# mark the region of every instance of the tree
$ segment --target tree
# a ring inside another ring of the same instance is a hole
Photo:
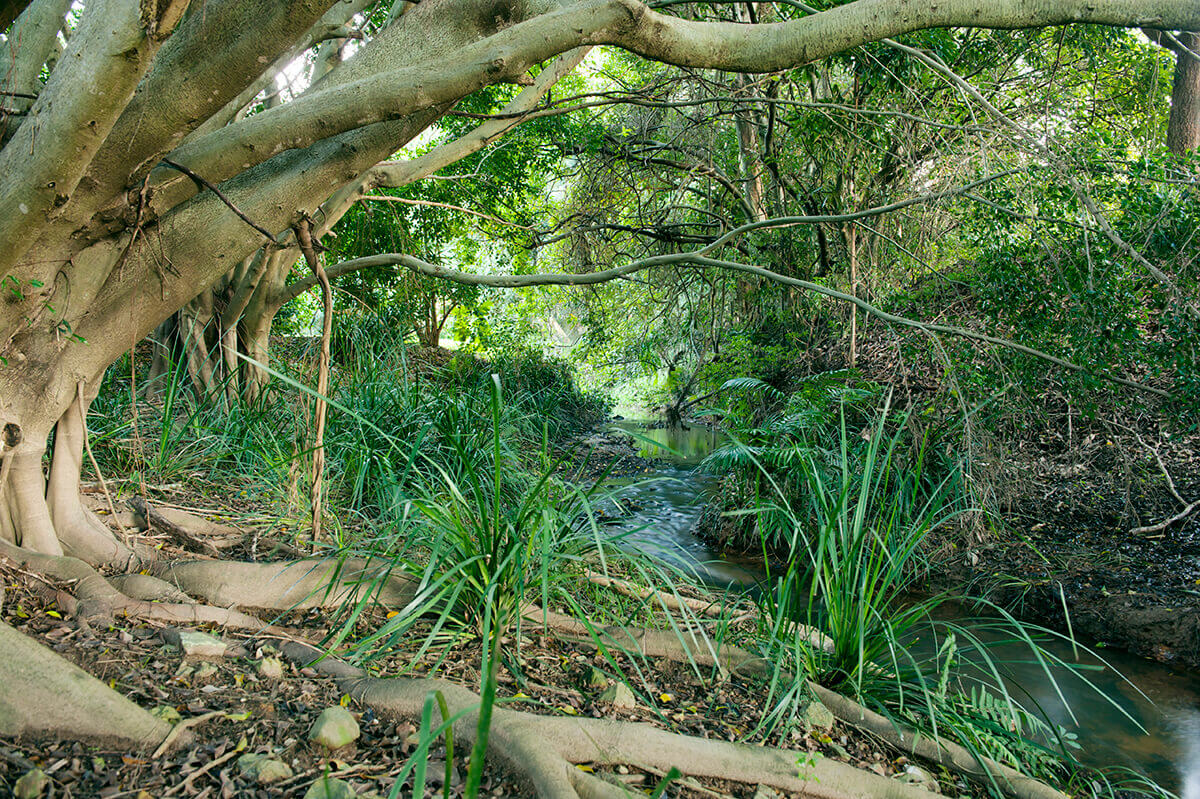
[[[465,97],[488,85],[521,80],[540,63],[588,45],[613,45],[667,64],[739,72],[774,72],[827,57],[860,44],[927,28],[950,26],[1015,28],[1077,23],[1200,30],[1200,7],[1192,0],[985,0],[951,0],[919,6],[899,0],[861,0],[770,25],[692,21],[651,10],[636,0],[434,0],[373,12],[379,24],[344,61],[325,47],[321,60],[330,70],[276,105],[263,91],[296,56],[351,37],[345,22],[370,4],[329,0],[91,0],[73,5],[69,24],[63,0],[32,0],[9,29],[0,61],[9,70],[0,126],[0,405],[0,541],[21,551],[55,558],[66,553],[86,562],[127,564],[152,558],[119,541],[83,507],[78,496],[86,411],[105,369],[144,336],[212,287],[228,292],[219,337],[223,342],[239,317],[251,340],[260,340],[277,306],[266,300],[258,322],[250,309],[259,286],[274,285],[298,255],[298,231],[326,232],[359,197],[375,188],[403,185],[429,163],[387,160]],[[55,442],[47,478],[41,466],[52,433]],[[189,588],[210,595],[211,572]],[[60,29],[70,34],[60,55]]]
[[[1200,35],[1193,32],[1174,33],[1162,30],[1147,30],[1146,34],[1151,40],[1173,52],[1175,59],[1171,98],[1171,106],[1166,137],[1168,149],[1173,153],[1182,154],[1200,147]]]

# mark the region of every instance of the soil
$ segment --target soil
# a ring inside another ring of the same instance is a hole
[[[107,627],[80,624],[62,614],[52,599],[59,588],[36,576],[0,564],[5,595],[0,618],[108,684],[144,708],[188,718],[219,712],[193,729],[190,743],[157,759],[148,753],[97,748],[70,741],[31,741],[0,738],[0,795],[8,795],[19,777],[36,766],[50,776],[49,797],[219,798],[299,796],[324,773],[346,780],[360,796],[386,795],[416,748],[419,731],[410,723],[389,721],[351,703],[363,734],[354,744],[330,754],[307,740],[308,729],[322,709],[347,702],[330,679],[310,669],[287,664],[280,679],[261,673],[263,659],[273,654],[270,640],[212,630],[233,646],[228,657],[193,661],[167,643],[162,624],[119,618]],[[763,708],[761,685],[736,677],[718,684],[676,664],[602,658],[586,647],[529,629],[506,642],[498,696],[528,712],[640,720],[684,734],[733,740],[744,739],[759,722]],[[792,729],[770,742],[797,751],[798,762],[810,757],[833,757],[887,776],[903,772],[908,761],[854,730],[837,724],[829,729]],[[372,666],[381,675],[439,676],[479,690],[479,643],[468,638],[446,649],[417,653],[420,636],[414,634],[398,649]],[[757,786],[688,779],[670,785],[666,797],[754,797]],[[240,771],[239,757],[255,752],[287,763],[295,775],[271,785],[260,785]],[[329,613],[314,611],[286,615],[275,623],[304,640],[319,641],[330,631]],[[606,776],[639,791],[654,788],[664,775],[624,766],[607,770]],[[495,772],[485,774],[481,796],[528,797],[527,787]],[[622,673],[637,694],[635,706],[621,710],[601,700],[601,693]],[[441,796],[446,752],[440,741],[430,750],[427,789]],[[466,767],[461,750],[455,757],[450,796],[460,796]],[[366,613],[357,624],[361,633],[384,623],[382,611]],[[953,797],[969,789],[943,773],[943,792]],[[165,557],[188,557],[166,545]],[[412,796],[410,784],[398,796]]]
[[[1026,619],[1163,662],[1200,669],[1200,513],[1157,531],[1137,532],[1133,528],[1169,518],[1183,507],[1164,485],[1147,480],[1128,492],[1129,481],[1111,468],[1112,453],[1103,452],[1120,444],[1099,443],[1095,458],[1061,464],[1045,458],[1029,462],[1024,470],[1031,480],[995,532],[965,552],[953,551],[936,581],[941,587],[956,586],[975,596],[985,595]],[[1186,499],[1200,497],[1200,475],[1188,450],[1171,459],[1177,492]],[[1189,450],[1194,442],[1180,442],[1180,449]]]

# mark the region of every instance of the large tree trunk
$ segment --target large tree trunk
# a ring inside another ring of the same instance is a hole
[[[1171,152],[1182,154],[1200,147],[1200,33],[1182,33],[1178,38],[1183,47],[1174,47],[1176,61],[1167,136],[1167,147]]]
[[[120,542],[97,517],[83,506],[78,489],[85,444],[85,415],[101,378],[107,357],[101,352],[92,365],[90,376],[75,380],[71,376],[79,373],[64,366],[47,371],[45,383],[7,384],[5,415],[5,443],[0,459],[0,538],[36,552],[53,555],[70,554],[95,564],[128,563],[135,557],[131,549]],[[54,446],[48,477],[43,473],[43,462],[50,431],[54,430]],[[79,347],[68,350],[76,366],[88,350]]]

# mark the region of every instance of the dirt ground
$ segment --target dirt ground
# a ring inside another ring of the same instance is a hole
[[[1071,456],[1030,458],[1019,470],[1027,477],[1013,503],[991,533],[967,550],[945,550],[944,570],[935,581],[938,586],[989,597],[1026,619],[1163,662],[1200,669],[1200,512],[1159,529],[1137,530],[1168,520],[1200,496],[1200,442],[1194,437],[1180,438],[1157,447],[1173,474],[1174,492],[1170,491],[1156,462],[1134,443],[1096,437]]]
[[[116,618],[108,627],[82,624],[60,612],[53,599],[58,588],[39,577],[5,565],[0,567],[5,595],[0,617],[147,709],[172,720],[209,716],[192,730],[192,742],[157,759],[149,753],[98,748],[69,741],[31,741],[0,738],[0,795],[10,795],[17,779],[36,766],[51,778],[45,797],[131,797],[135,799],[301,796],[324,773],[347,781],[359,796],[386,796],[417,746],[418,732],[412,723],[388,721],[340,696],[332,680],[308,668],[286,663],[278,676],[266,664],[274,654],[271,640],[213,630],[232,646],[226,657],[192,660],[166,641],[170,638],[162,624]],[[501,699],[534,713],[618,718],[642,721],[685,734],[741,740],[757,725],[762,713],[762,687],[739,677],[717,683],[678,665],[603,659],[582,645],[562,641],[539,630],[529,629],[505,642],[499,692]],[[908,760],[849,729],[836,725],[792,730],[770,742],[795,750],[800,758],[831,757],[889,776],[903,772]],[[434,674],[479,690],[479,646],[472,639],[419,656],[414,640],[372,666],[382,676]],[[308,730],[323,708],[345,704],[357,715],[362,737],[349,746],[331,753],[308,741]],[[668,788],[667,797],[766,797],[753,786],[686,779]],[[443,794],[445,749],[439,741],[430,752],[427,795],[460,796],[466,768],[462,750],[454,755],[450,792]],[[276,623],[302,639],[319,642],[329,631],[331,620],[319,610],[285,616]],[[238,764],[246,754],[267,755],[286,764],[292,776],[261,785]],[[623,766],[606,774],[638,793],[653,788],[665,775]],[[485,774],[483,796],[530,797],[528,788],[494,771]],[[636,696],[630,707],[616,707],[601,696],[624,673]],[[943,792],[952,797],[967,787],[942,773]],[[359,620],[363,632],[384,622],[382,611]],[[410,782],[395,795],[412,796]]]

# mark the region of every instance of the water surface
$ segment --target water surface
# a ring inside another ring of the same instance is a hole
[[[1096,649],[1104,663],[1079,651],[1079,662],[1096,668],[1078,676],[1065,668],[1055,668],[1052,682],[1024,645],[999,642],[992,651],[994,659],[1005,662],[1007,688],[1028,709],[1040,708],[1050,721],[1077,735],[1083,749],[1076,754],[1081,761],[1102,768],[1125,767],[1188,799],[1200,799],[1200,675],[1110,649]],[[633,436],[640,455],[659,463],[653,475],[612,481],[619,486],[620,530],[638,546],[696,574],[711,585],[736,589],[749,587],[762,577],[752,563],[734,563],[696,537],[694,529],[716,479],[695,470],[696,464],[723,442],[720,434],[708,427],[671,428],[624,420],[616,426]],[[1077,651],[1068,641],[1046,640],[1043,645],[1066,662],[1075,662]],[[980,638],[998,640],[1003,637],[977,628]],[[966,617],[966,612],[949,605],[948,612]]]

